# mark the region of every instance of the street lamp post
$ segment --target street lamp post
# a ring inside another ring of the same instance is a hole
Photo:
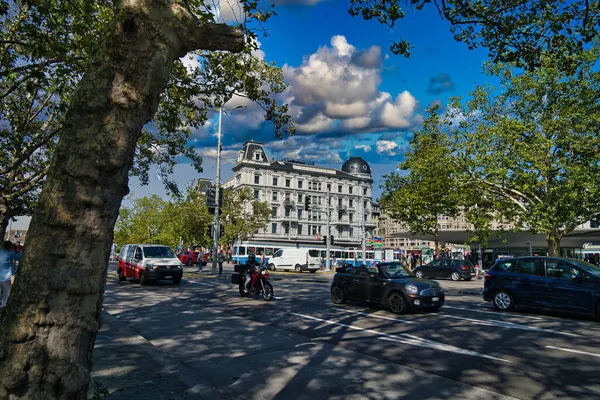
[[[220,190],[220,173],[222,129],[222,116],[223,110],[221,105],[219,108],[219,117],[217,137],[218,142],[217,149],[216,174],[215,191],[215,202],[214,219],[213,242],[213,248],[212,271],[213,275],[217,270],[217,265],[218,241],[220,232],[219,219],[220,204],[219,200],[220,198],[219,194]],[[239,105],[233,109],[246,108],[245,106]]]

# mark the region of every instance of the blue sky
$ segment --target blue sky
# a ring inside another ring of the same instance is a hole
[[[330,167],[340,167],[345,159],[357,154],[369,162],[373,171],[375,197],[379,195],[382,175],[394,171],[403,158],[413,131],[418,128],[428,105],[438,101],[443,107],[452,95],[466,96],[475,83],[488,83],[491,79],[481,74],[482,65],[487,59],[487,49],[468,50],[467,46],[454,40],[449,24],[441,19],[433,8],[413,12],[408,9],[406,18],[400,21],[394,33],[374,21],[366,21],[348,15],[349,1],[288,0],[276,6],[277,14],[266,24],[270,37],[260,38],[261,50],[257,55],[282,67],[291,87],[282,96],[290,105],[292,114],[298,122],[298,134],[284,142],[274,138],[272,125],[264,121],[259,108],[248,103],[248,108],[236,110],[223,117],[223,138],[224,160],[221,171],[222,181],[230,178],[235,154],[246,140],[254,139],[265,143],[270,157],[278,159],[289,157]],[[215,165],[217,116],[213,115],[206,126],[194,133],[194,145],[203,157],[204,172],[198,175],[184,159],[176,169],[174,179],[182,185],[199,177],[215,179]],[[160,179],[153,172],[149,185],[143,188],[135,178],[130,180],[131,196],[123,203],[128,204],[131,198],[152,194],[166,195]],[[390,42],[401,37],[408,39],[414,47],[409,58],[393,55],[389,50]],[[222,7],[235,0],[221,0]]]

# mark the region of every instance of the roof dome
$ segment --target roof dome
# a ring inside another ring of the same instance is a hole
[[[351,174],[364,175],[371,176],[371,170],[369,164],[364,160],[360,157],[352,157],[346,161],[342,166],[341,171]]]

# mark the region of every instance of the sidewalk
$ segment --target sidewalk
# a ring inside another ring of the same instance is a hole
[[[118,319],[103,311],[102,316],[102,328],[98,333],[94,350],[92,371],[91,376],[93,381],[90,385],[89,398],[94,392],[94,388],[108,390],[109,400],[126,400],[139,399],[166,400],[221,399],[215,388],[185,368],[174,359],[156,348],[149,342]]]

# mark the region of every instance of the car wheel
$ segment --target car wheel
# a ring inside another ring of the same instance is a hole
[[[144,286],[148,284],[148,280],[143,272],[140,272],[140,283],[143,287]]]
[[[417,271],[416,273],[415,271],[415,276],[420,279],[423,279],[424,275],[422,271]]]
[[[295,272],[300,273],[302,272],[301,266],[298,264],[296,264],[295,268]]]
[[[268,267],[268,269],[272,271],[276,271],[276,268],[274,264],[269,264]]]
[[[406,300],[402,294],[398,292],[393,292],[388,298],[388,306],[392,312],[398,314],[402,314],[406,312],[408,308],[408,304]]]
[[[451,279],[454,281],[459,281],[460,279],[460,274],[458,272],[454,271],[451,275]]]
[[[122,269],[119,269],[118,272],[118,277],[120,282],[121,280],[121,282],[126,280],[126,276],[124,274]]]
[[[192,266],[193,264],[193,262],[191,258],[188,258],[187,262],[186,263],[187,266]]]
[[[506,291],[502,290],[498,290],[494,295],[493,300],[493,304],[496,309],[503,311],[510,311],[514,308],[515,304],[514,300],[512,295]]]
[[[331,289],[331,298],[333,303],[336,304],[342,304],[346,303],[346,296],[342,288],[337,285],[334,285]]]

